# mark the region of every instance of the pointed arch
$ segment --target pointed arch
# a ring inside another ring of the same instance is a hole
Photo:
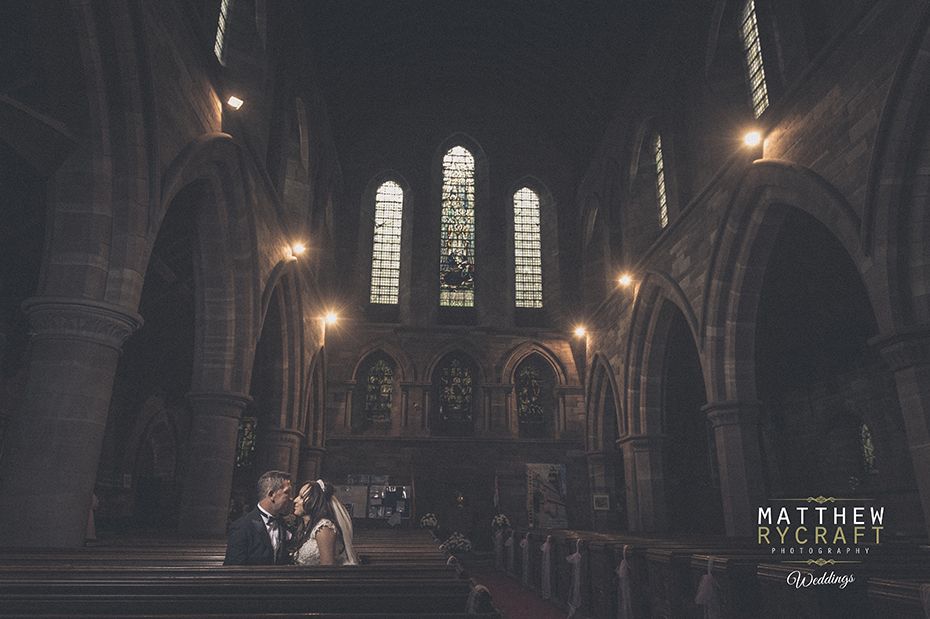
[[[760,160],[753,163],[741,179],[726,212],[724,229],[713,247],[701,317],[701,349],[706,356],[709,401],[755,401],[755,365],[751,355],[755,312],[764,269],[787,205],[803,210],[825,225],[844,247],[861,273],[869,269],[871,262],[862,256],[860,240],[861,221],[852,208],[830,184],[810,170],[787,162],[772,160]],[[881,303],[873,288],[868,289],[873,308]]]

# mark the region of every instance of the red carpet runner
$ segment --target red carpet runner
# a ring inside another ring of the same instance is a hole
[[[528,590],[519,582],[500,572],[470,572],[469,575],[474,581],[487,587],[492,597],[492,604],[512,619],[566,619],[567,615],[540,597],[534,592]]]

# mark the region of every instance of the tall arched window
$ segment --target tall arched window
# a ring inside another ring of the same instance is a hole
[[[225,37],[230,0],[222,0],[219,13],[217,29],[214,48],[214,53],[221,64],[225,64],[224,53],[225,41]]]
[[[668,223],[668,213],[664,165],[661,139],[660,135],[656,133],[653,145],[653,154],[656,167],[656,189],[660,224],[662,228],[666,227]]]
[[[741,23],[741,34],[748,68],[749,82],[754,113],[757,118],[765,111],[769,103],[768,98],[756,12],[754,0],[748,0],[744,6]]]
[[[378,304],[398,304],[403,198],[403,191],[399,185],[392,181],[386,181],[379,187],[376,195],[370,297],[370,302]]]
[[[459,145],[450,149],[443,158],[442,210],[440,261],[440,306],[470,307],[474,305],[474,243],[475,239],[474,228],[475,160],[469,151]]]
[[[542,272],[540,226],[540,204],[538,195],[525,186],[515,193],[513,199],[514,215],[515,281],[516,307],[542,308]]]

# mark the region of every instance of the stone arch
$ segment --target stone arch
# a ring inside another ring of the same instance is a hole
[[[397,379],[404,381],[417,380],[416,368],[407,354],[403,349],[385,340],[376,340],[371,342],[364,348],[360,352],[351,373],[352,380],[360,380],[359,372],[362,362],[373,353],[381,352],[391,358],[396,365]]]
[[[869,275],[877,287],[887,290],[887,296],[875,305],[881,331],[888,332],[909,325],[925,323],[930,319],[930,293],[926,284],[930,279],[930,226],[923,215],[930,206],[923,191],[930,139],[930,14],[930,8],[925,8],[904,51],[894,76],[878,127],[866,189],[861,239],[865,254],[874,258],[877,268]]]
[[[646,272],[641,281],[633,283],[635,296],[627,346],[627,370],[623,376],[626,389],[627,433],[651,435],[661,432],[660,396],[662,364],[655,355],[661,354],[670,326],[673,308],[681,314],[693,334],[698,333],[699,324],[690,303],[677,283],[665,273],[655,272]],[[697,339],[694,344],[700,350]]]
[[[437,418],[439,414],[438,388],[439,370],[443,361],[451,355],[462,358],[472,365],[477,374],[476,380],[472,381],[474,386],[478,387],[472,393],[472,432],[476,434],[487,428],[489,408],[486,398],[487,391],[484,387],[487,383],[491,375],[489,365],[483,354],[476,354],[473,346],[459,344],[444,345],[437,353],[433,355],[425,373],[425,379],[433,383],[426,413],[431,434],[435,434],[440,431]]]
[[[521,436],[518,414],[519,405],[518,400],[519,395],[516,391],[517,378],[516,374],[522,363],[535,356],[541,359],[546,369],[550,371],[553,379],[550,418],[545,421],[546,425],[545,434],[550,437],[556,436],[563,429],[561,421],[564,416],[560,399],[555,396],[555,390],[560,386],[564,386],[567,381],[566,372],[561,360],[550,350],[538,342],[526,342],[514,349],[505,357],[500,378],[502,384],[511,386],[507,398],[507,411],[506,418],[511,436]]]
[[[247,393],[251,375],[251,364],[261,321],[261,286],[257,271],[254,202],[246,168],[245,155],[233,138],[224,134],[206,134],[192,141],[171,164],[162,182],[163,212],[183,187],[196,181],[202,182],[206,192],[197,216],[197,233],[195,243],[195,298],[198,321],[192,391],[205,391]],[[289,248],[281,248],[281,260],[289,259]]]
[[[753,163],[742,179],[727,210],[724,229],[713,248],[701,314],[700,349],[705,355],[708,401],[755,401],[755,364],[752,358],[754,321],[764,269],[787,205],[803,210],[824,224],[839,241],[861,271],[865,266],[859,241],[860,220],[851,207],[833,187],[810,170],[782,161],[760,160]]]
[[[615,417],[613,421],[618,435],[614,440],[628,433],[627,420],[622,413],[619,396],[621,392],[618,387],[615,373],[608,359],[597,352],[593,357],[586,390],[587,394],[586,403],[586,430],[585,443],[587,451],[606,451],[614,448],[614,444],[606,444],[609,437],[604,429],[609,423],[603,415],[612,408]]]

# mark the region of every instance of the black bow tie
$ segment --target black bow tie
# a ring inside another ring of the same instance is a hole
[[[279,526],[283,524],[283,519],[279,517],[270,516],[272,517],[266,517],[266,526]]]

